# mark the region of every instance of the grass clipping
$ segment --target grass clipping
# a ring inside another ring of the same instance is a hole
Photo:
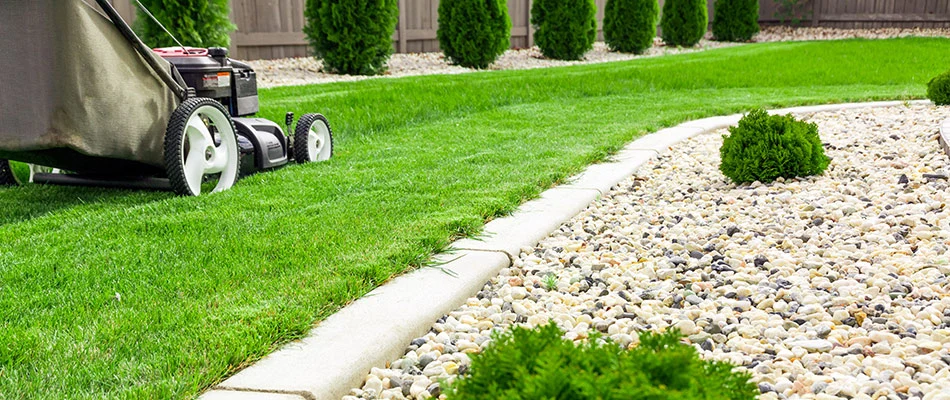
[[[733,370],[734,366],[724,362],[702,360],[692,346],[681,343],[679,333],[675,331],[660,334],[647,332],[641,334],[639,345],[629,350],[596,335],[586,342],[578,344],[562,337],[563,332],[553,323],[534,329],[515,327],[509,331],[494,335],[492,345],[479,354],[473,356],[470,372],[448,388],[448,399],[656,399],[754,399],[757,393],[748,373]]]

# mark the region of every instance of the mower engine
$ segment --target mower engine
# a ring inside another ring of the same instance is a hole
[[[236,129],[241,161],[240,170],[242,176],[285,165],[294,157],[293,144],[278,125],[270,120],[250,117],[259,111],[256,74],[250,65],[228,58],[228,51],[224,48],[209,48],[173,47],[154,49],[157,54],[172,64],[186,83],[192,96],[210,98],[221,102],[229,111]],[[292,114],[288,114],[288,131],[292,122]]]

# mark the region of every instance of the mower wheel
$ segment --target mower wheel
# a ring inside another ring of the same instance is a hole
[[[296,125],[293,143],[293,155],[297,163],[302,163],[322,161],[328,160],[332,156],[333,150],[333,144],[332,131],[326,118],[320,114],[305,114],[298,121]]]
[[[167,127],[164,143],[164,163],[171,186],[176,193],[187,196],[201,195],[203,182],[217,180],[210,192],[214,193],[230,189],[238,179],[239,155],[234,125],[227,111],[221,103],[209,98],[191,98],[186,100],[173,112]]]
[[[20,184],[13,172],[12,166],[8,160],[0,159],[0,186],[15,186]]]

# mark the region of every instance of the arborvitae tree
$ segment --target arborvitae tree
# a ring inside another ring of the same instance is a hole
[[[202,47],[228,47],[230,43],[230,34],[236,27],[230,20],[230,10],[228,0],[140,0],[143,5],[158,19],[160,23],[185,46]],[[176,45],[174,40],[142,10],[138,8],[135,26],[135,30],[144,43],[150,47],[171,47]]]
[[[385,63],[393,51],[392,38],[398,18],[398,0],[307,0],[305,9],[306,25],[303,30],[309,40],[317,58],[322,58],[326,72],[345,74],[373,75],[382,73],[385,69]]]
[[[770,115],[762,109],[752,111],[741,119],[737,126],[729,128],[730,136],[725,136],[720,150],[721,160],[720,171],[735,183],[770,182],[779,177],[790,178],[822,174],[829,165],[830,160],[825,154],[816,124],[798,120],[790,115]]]
[[[707,31],[708,19],[707,5],[706,0],[665,0],[660,26],[662,39],[667,45],[688,47],[693,46],[701,40]]]
[[[535,28],[535,41],[544,56],[555,59],[568,60],[578,60],[591,49],[596,37],[596,6],[593,0],[535,0],[531,9],[531,23]]]
[[[743,42],[751,40],[754,35],[759,32],[759,26],[758,22],[759,6],[758,0],[716,0],[714,5],[715,13],[715,17],[712,26],[714,38],[719,41],[724,41]]]
[[[605,7],[605,13],[603,25],[605,42],[612,50],[622,52],[640,54],[651,47],[656,36],[656,28],[659,10],[658,0],[607,0]]]
[[[479,68],[486,68],[509,48],[511,24],[508,13],[507,4],[505,0],[441,0],[438,9],[438,20],[439,26],[437,34],[442,52],[453,62],[464,67]]]
[[[928,82],[927,93],[928,98],[936,105],[942,106],[943,105],[950,105],[950,70],[935,77]]]

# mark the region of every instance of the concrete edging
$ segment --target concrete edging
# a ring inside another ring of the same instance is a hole
[[[743,114],[735,114],[691,121],[644,136],[626,146],[608,162],[590,166],[568,183],[543,192],[539,198],[522,204],[511,216],[490,221],[484,228],[484,240],[464,239],[452,244],[450,253],[435,256],[438,267],[421,269],[393,279],[317,324],[306,338],[289,344],[229,378],[201,396],[200,400],[308,400],[339,399],[361,383],[371,368],[385,366],[389,361],[400,357],[411,340],[426,333],[434,321],[462,304],[503,268],[507,267],[522,247],[531,247],[581,211],[616,184],[633,174],[639,167],[683,140],[736,124]],[[771,110],[771,114],[806,113],[861,108],[897,106],[908,102],[888,101],[799,107]],[[950,139],[950,119],[941,126],[941,140]],[[914,105],[928,101],[913,101]]]

